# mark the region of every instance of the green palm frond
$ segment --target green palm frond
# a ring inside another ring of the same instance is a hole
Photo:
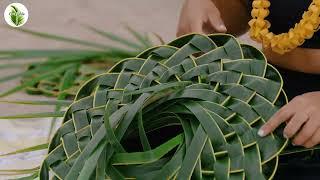
[[[11,5],[12,9],[10,13],[10,18],[13,24],[16,24],[14,25],[18,26],[24,23],[24,13],[19,10],[18,8],[13,5],[12,6]]]
[[[146,48],[146,43],[150,48],[152,44],[150,38],[142,35],[130,28],[130,32],[132,32],[133,37],[144,37],[144,39],[134,40],[123,38],[118,35],[89,26],[85,26],[90,30],[97,34],[106,38],[112,42],[112,45],[98,43],[74,38],[34,31],[22,28],[12,29],[19,32],[51,40],[59,41],[74,44],[81,45],[90,49],[86,50],[82,49],[40,50],[0,50],[0,60],[18,60],[22,59],[27,60],[24,64],[1,64],[0,69],[27,67],[27,70],[0,78],[0,83],[9,81],[22,77],[22,84],[18,87],[3,92],[0,96],[6,96],[24,89],[31,94],[43,94],[49,96],[54,96],[60,99],[69,98],[73,98],[81,84],[93,77],[105,71],[117,62],[122,59],[135,56]],[[68,69],[63,69],[63,66],[66,66],[67,64],[71,65],[73,70]],[[43,77],[43,74],[53,72],[54,75]],[[62,69],[59,73],[53,71],[62,68]],[[45,59],[45,61],[41,60],[38,59]]]
[[[180,38],[168,44],[150,48],[133,58],[124,59],[111,68],[108,72],[96,76],[85,83],[77,93],[74,101],[67,110],[63,118],[63,123],[54,136],[49,145],[49,152],[41,167],[39,177],[44,180],[49,179],[49,171],[53,174],[55,179],[64,179],[68,180],[81,179],[197,179],[272,179],[277,168],[278,156],[286,146],[287,142],[282,136],[279,129],[267,137],[262,138],[257,135],[258,130],[279,108],[287,102],[286,96],[282,88],[283,82],[278,71],[267,62],[263,54],[255,48],[238,42],[233,36],[222,34],[207,35],[191,34]]]

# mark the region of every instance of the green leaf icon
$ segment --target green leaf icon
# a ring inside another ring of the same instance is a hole
[[[12,7],[11,5],[12,9],[10,13],[9,13],[11,21],[17,26],[18,26],[24,23],[24,13],[17,8],[17,7],[12,5]]]

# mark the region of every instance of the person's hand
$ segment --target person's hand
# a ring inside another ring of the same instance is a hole
[[[213,0],[186,0],[182,8],[181,15],[180,13],[180,18],[177,31],[177,36],[179,36],[190,33],[194,32],[201,33],[209,33],[220,32],[222,33],[227,31],[226,27],[220,15],[220,13],[218,9],[212,1]]]
[[[273,116],[264,126],[262,126],[258,133],[261,136],[265,136],[277,128],[282,122],[287,122],[286,126],[284,130],[283,134],[285,138],[292,138],[292,145],[303,146],[307,148],[310,148],[320,143],[320,91],[318,92],[313,92],[304,94],[296,97],[276,113]]]

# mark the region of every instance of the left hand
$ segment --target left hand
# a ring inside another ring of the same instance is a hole
[[[263,126],[261,128],[258,133],[261,136],[266,136],[274,130],[281,124],[284,122],[287,122],[286,126],[284,130],[283,134],[285,138],[293,138],[292,143],[293,145],[302,146],[309,148],[313,147],[320,143],[320,91],[318,92],[312,92],[301,95],[296,97],[292,100],[286,105],[281,108],[278,112],[274,114],[268,122]]]

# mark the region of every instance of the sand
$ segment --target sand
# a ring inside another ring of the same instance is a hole
[[[51,33],[99,42],[107,42],[106,40],[82,27],[81,24],[86,24],[122,35],[127,36],[128,34],[123,27],[124,23],[142,32],[155,32],[168,41],[174,38],[180,9],[183,1],[179,0],[96,0],[34,0],[30,1],[24,0],[17,0],[14,2],[21,2],[29,9],[29,19],[24,27],[29,29]],[[49,123],[49,119],[34,119],[30,120],[17,120],[13,121],[1,120],[0,133],[0,154],[29,146],[46,142]],[[0,25],[0,50],[11,49],[32,49],[36,48],[47,49],[80,48],[80,46],[38,38],[11,30],[7,28],[4,20],[1,16]],[[6,158],[0,158],[0,169],[19,168],[29,168],[37,166],[42,160],[44,152],[39,152],[13,156]],[[50,111],[53,108],[47,107],[34,107],[18,105],[11,105],[0,103],[0,115],[8,115],[16,113],[24,113]],[[28,95],[23,92],[20,92],[5,99],[18,100],[46,99],[46,97],[32,96]],[[15,80],[8,83],[0,84],[0,92],[19,84],[19,80]],[[13,1],[9,0],[2,0],[0,3],[0,14],[2,15],[6,6]],[[20,68],[15,70],[0,70],[0,77],[21,71]],[[251,42],[245,35],[241,39],[246,42]],[[7,179],[7,176],[1,176],[0,179]]]

